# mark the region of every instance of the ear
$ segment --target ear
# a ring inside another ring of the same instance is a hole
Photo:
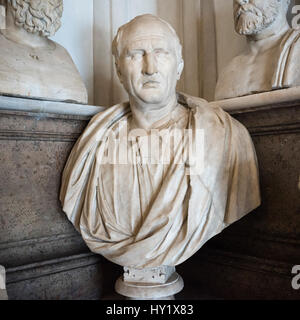
[[[179,80],[181,76],[184,66],[184,62],[182,58],[177,67],[177,80]]]
[[[121,73],[119,64],[116,62],[115,61],[115,66],[116,70],[119,80],[121,83],[122,84],[123,84],[122,75]]]

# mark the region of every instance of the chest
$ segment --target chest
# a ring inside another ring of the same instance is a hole
[[[274,76],[278,68],[279,61],[278,52],[278,48],[272,48],[260,53],[243,55],[236,57],[233,61],[227,68],[221,77],[218,87],[218,93],[221,97],[228,98],[247,95],[250,94],[272,90]]]

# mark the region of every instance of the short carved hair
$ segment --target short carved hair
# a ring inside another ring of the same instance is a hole
[[[118,65],[118,63],[121,53],[122,43],[123,39],[123,35],[125,32],[128,26],[140,20],[150,18],[165,25],[169,29],[170,33],[174,38],[176,45],[176,51],[177,61],[179,64],[182,60],[183,62],[182,53],[182,47],[180,43],[180,41],[173,27],[167,22],[163,20],[156,16],[149,14],[145,14],[136,17],[130,21],[119,28],[117,33],[112,43],[112,53],[115,58],[116,65]]]
[[[53,36],[58,29],[60,28],[61,24],[61,19],[63,11],[63,0],[6,0],[7,4],[11,5],[16,26],[23,27],[27,31],[31,33],[39,33],[46,37]]]

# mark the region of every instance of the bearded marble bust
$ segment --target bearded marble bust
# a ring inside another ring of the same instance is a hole
[[[215,95],[216,100],[230,98],[278,89],[292,87],[300,85],[300,62],[299,58],[300,50],[299,31],[291,29],[287,21],[287,12],[290,0],[233,0],[234,23],[236,32],[241,35],[247,38],[248,47],[246,51],[237,56],[221,71],[216,88]]]
[[[61,20],[63,9],[63,0],[5,0],[1,2],[6,8],[4,28],[0,29],[0,94],[61,101],[69,101],[81,103],[87,103],[87,91],[77,69],[67,51],[61,46],[47,38],[54,35],[61,25]]]

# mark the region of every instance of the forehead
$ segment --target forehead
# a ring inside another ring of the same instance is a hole
[[[176,41],[175,35],[171,31],[166,24],[159,21],[147,20],[143,20],[133,23],[135,24],[129,24],[124,31],[122,37],[122,51],[125,47],[129,48],[137,46],[149,45],[150,41],[154,45],[158,45],[164,47],[175,47]]]
[[[123,51],[143,49],[146,50],[157,49],[159,48],[167,50],[171,52],[175,51],[175,46],[173,42],[168,38],[162,37],[158,35],[154,34],[150,34],[145,36],[132,39],[128,42],[128,41],[124,43],[123,50]]]

